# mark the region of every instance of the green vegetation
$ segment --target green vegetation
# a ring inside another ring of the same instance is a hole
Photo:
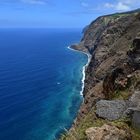
[[[62,136],[61,140],[85,140],[86,138],[85,132],[86,130],[87,129],[91,127],[99,127],[106,123],[107,123],[107,121],[103,119],[97,118],[95,114],[95,109],[92,109],[87,115],[86,117],[81,120],[79,125],[74,129],[76,130],[73,130],[69,133],[66,132],[66,134]]]
[[[91,110],[84,118],[80,118],[82,119],[76,123],[78,123],[78,125],[75,125],[70,131],[66,131],[66,132],[61,138],[61,140],[86,140],[87,138],[85,132],[88,128],[93,127],[100,127],[104,125],[104,124],[108,124],[114,126],[115,126],[120,129],[127,130],[125,131],[129,133],[132,134],[132,140],[140,140],[140,130],[133,129],[131,117],[125,117],[118,120],[112,121],[110,121],[97,117],[95,113],[96,109],[95,107],[91,109]],[[122,82],[122,86],[118,85],[121,84],[116,80],[115,90],[117,90],[115,92],[111,93],[113,97],[112,96],[111,100],[117,100],[115,99],[124,100],[128,100],[140,85],[140,76],[139,72],[135,71],[130,74],[130,72],[126,73],[126,75],[121,78],[126,78],[126,84],[123,84],[123,79]],[[127,16],[129,16],[130,12],[122,14],[118,13],[113,15],[106,16],[100,20],[103,27],[108,25],[108,23],[115,24],[116,21],[120,18]],[[124,32],[123,28],[120,28],[118,31],[117,27],[113,28],[110,28],[109,30],[109,34],[111,31],[111,39],[105,38],[104,40],[108,43],[105,44],[110,44],[108,45],[112,44],[107,42],[112,41],[112,37],[114,42],[115,42],[115,39],[112,34],[118,33],[119,31],[119,35]],[[117,45],[115,44],[113,48],[108,48],[108,53],[115,54],[117,49],[118,50],[121,45]],[[127,43],[127,44],[125,47],[126,51],[131,50],[133,50],[133,46],[131,44]],[[127,34],[126,35],[126,41],[129,40],[128,42],[132,40],[131,35]],[[91,73],[88,75],[92,76]],[[91,32],[91,36],[93,36]],[[139,35],[137,36],[140,36],[140,32]],[[120,80],[119,77],[118,80]]]
[[[130,130],[130,131],[132,134],[132,140],[140,140],[140,131],[135,129],[131,126],[131,120],[128,118],[124,118],[111,122],[112,124],[113,125],[119,128],[120,129]]]
[[[129,130],[132,134],[132,140],[140,140],[140,131],[132,128],[131,124],[131,120],[128,118],[124,118],[114,121],[109,121],[99,118],[98,119],[95,115],[95,109],[91,111],[80,123],[75,129],[70,132],[65,132],[67,133],[63,135],[60,140],[86,140],[86,137],[85,132],[88,128],[93,127],[100,127],[105,124],[109,124],[117,127],[120,129]]]
[[[117,13],[110,16],[113,18],[119,18],[129,16],[131,14],[125,13]]]
[[[117,90],[115,91],[113,99],[127,100],[131,95],[131,94],[128,89],[124,89],[126,90]]]

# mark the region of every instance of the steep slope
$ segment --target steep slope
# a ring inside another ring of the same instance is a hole
[[[130,12],[120,13],[99,17],[89,25],[86,29],[83,37],[80,43],[72,46],[72,48],[89,53],[92,57],[90,62],[86,70],[86,74],[84,94],[84,101],[79,111],[77,118],[74,123],[72,128],[64,139],[78,140],[83,139],[91,139],[92,131],[96,132],[94,128],[89,131],[85,130],[90,127],[101,126],[107,123],[112,123],[109,125],[117,126],[116,131],[118,131],[117,128],[126,134],[131,133],[131,135],[125,137],[123,134],[123,139],[140,139],[139,134],[131,127],[137,128],[137,123],[140,123],[138,118],[140,109],[136,106],[139,106],[140,100],[139,96],[140,92],[140,43],[140,14],[139,10]],[[110,108],[110,103],[118,105],[121,102],[125,102],[125,106],[123,112],[119,110],[122,106],[119,106],[117,111],[121,113],[117,117],[110,113],[111,114],[102,113],[101,111],[105,112],[112,109],[112,113],[116,107],[115,105]],[[135,109],[129,109],[134,107],[132,104],[134,104],[136,98],[130,99],[133,96],[137,94],[138,93],[137,97],[138,101],[136,105],[135,104]],[[109,108],[101,108],[102,104],[98,105],[101,100],[103,104],[109,104]],[[118,120],[122,119],[119,123],[114,121]],[[104,127],[108,129],[112,127],[108,126]],[[119,102],[114,99],[121,100]],[[125,121],[129,119],[128,123]],[[112,119],[113,117],[117,119]],[[123,120],[124,119],[121,118],[128,118]],[[109,118],[112,120],[111,122]],[[112,131],[106,130],[110,132]],[[90,134],[87,132],[91,132]],[[94,137],[95,139],[99,139]]]

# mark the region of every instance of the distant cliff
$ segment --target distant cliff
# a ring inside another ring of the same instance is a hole
[[[72,46],[72,48],[91,54],[92,58],[86,70],[85,86],[84,91],[84,100],[79,111],[77,118],[74,123],[73,126],[68,133],[61,138],[64,140],[105,140],[140,140],[140,75],[140,9],[130,12],[122,13],[118,13],[99,17],[88,26],[84,30],[84,35],[80,43]]]

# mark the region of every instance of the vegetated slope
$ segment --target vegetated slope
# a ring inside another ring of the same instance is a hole
[[[140,116],[140,51],[140,13],[139,9],[131,12],[113,14],[113,15],[102,16],[93,21],[89,26],[85,28],[83,37],[80,43],[72,46],[72,48],[89,53],[92,57],[90,62],[86,70],[86,74],[84,94],[84,101],[79,111],[77,118],[74,123],[72,129],[61,139],[72,140],[82,140],[86,139],[93,140],[99,140],[103,139],[108,140],[112,139],[115,140],[120,139],[124,140],[126,139],[139,140],[140,138],[139,132],[140,128],[140,119],[138,119]],[[105,129],[106,133],[103,131]],[[112,129],[114,130],[112,133]]]

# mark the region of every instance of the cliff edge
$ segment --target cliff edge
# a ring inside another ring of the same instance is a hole
[[[91,60],[86,70],[85,86],[83,94],[84,96],[84,101],[81,106],[79,112],[75,121],[72,127],[61,139],[66,140],[140,140],[140,74],[140,10],[135,10],[135,11],[123,13],[119,13],[110,15],[102,16],[93,21],[89,26],[85,28],[83,37],[80,43],[70,46],[74,49],[86,52],[92,56]]]

